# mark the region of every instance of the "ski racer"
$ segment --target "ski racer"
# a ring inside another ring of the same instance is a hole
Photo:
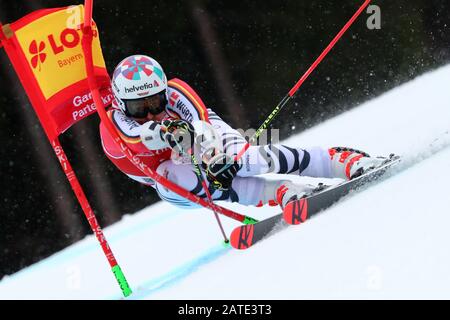
[[[294,183],[288,179],[289,175],[298,175],[316,177],[351,179],[383,163],[386,158],[375,158],[355,149],[334,147],[330,148],[316,147],[304,149],[297,146],[290,146],[279,144],[251,145],[237,162],[233,159],[247,142],[241,134],[226,123],[212,110],[206,107],[202,100],[188,84],[178,79],[167,80],[165,73],[159,63],[151,57],[143,55],[132,55],[121,61],[116,67],[112,77],[112,88],[115,98],[107,114],[119,135],[127,145],[143,162],[160,175],[199,196],[205,199],[206,195],[188,152],[193,153],[201,161],[202,173],[213,199],[235,202],[245,205],[261,206],[267,204],[285,207],[288,202],[309,194],[314,190],[313,186]],[[116,167],[132,179],[154,188],[161,199],[183,208],[195,208],[199,206],[167,189],[146,176],[127,159],[123,152],[114,142],[105,126],[101,122],[100,129],[103,151]],[[278,179],[270,179],[263,176],[268,173],[274,173]]]

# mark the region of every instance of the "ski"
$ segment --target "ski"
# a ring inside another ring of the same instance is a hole
[[[237,249],[246,249],[263,239],[270,233],[278,228],[283,228],[289,225],[294,225],[302,223],[312,216],[329,207],[341,199],[352,191],[357,189],[364,185],[376,180],[385,174],[387,170],[401,161],[401,158],[397,156],[392,156],[386,163],[354,179],[340,183],[335,186],[323,187],[315,193],[307,197],[290,202],[281,213],[271,217],[252,224],[236,227],[232,232],[230,238],[231,246]]]

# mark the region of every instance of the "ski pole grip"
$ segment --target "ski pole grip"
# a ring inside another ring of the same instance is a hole
[[[125,297],[129,297],[127,296],[131,295],[132,291],[119,265],[114,265],[116,266],[112,267],[112,271],[114,274],[118,282],[124,296]]]

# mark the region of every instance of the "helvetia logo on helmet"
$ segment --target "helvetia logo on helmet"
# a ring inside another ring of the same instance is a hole
[[[146,83],[140,86],[133,86],[129,88],[125,87],[125,93],[133,93],[133,92],[145,90],[150,89],[154,87],[154,85],[150,83]]]

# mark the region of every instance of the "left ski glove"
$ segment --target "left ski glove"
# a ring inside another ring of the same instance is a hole
[[[180,153],[186,152],[189,153],[191,152],[194,144],[195,138],[195,130],[192,124],[184,120],[177,119],[173,120],[163,120],[161,124],[164,132],[163,135],[164,140],[167,142],[172,149],[177,148]]]
[[[242,163],[238,160],[236,163],[232,157],[224,153],[220,153],[213,156],[208,162],[203,164],[207,167],[206,168],[207,177],[209,181],[215,189],[223,191],[228,190],[231,188],[232,181],[241,167],[242,167]]]

